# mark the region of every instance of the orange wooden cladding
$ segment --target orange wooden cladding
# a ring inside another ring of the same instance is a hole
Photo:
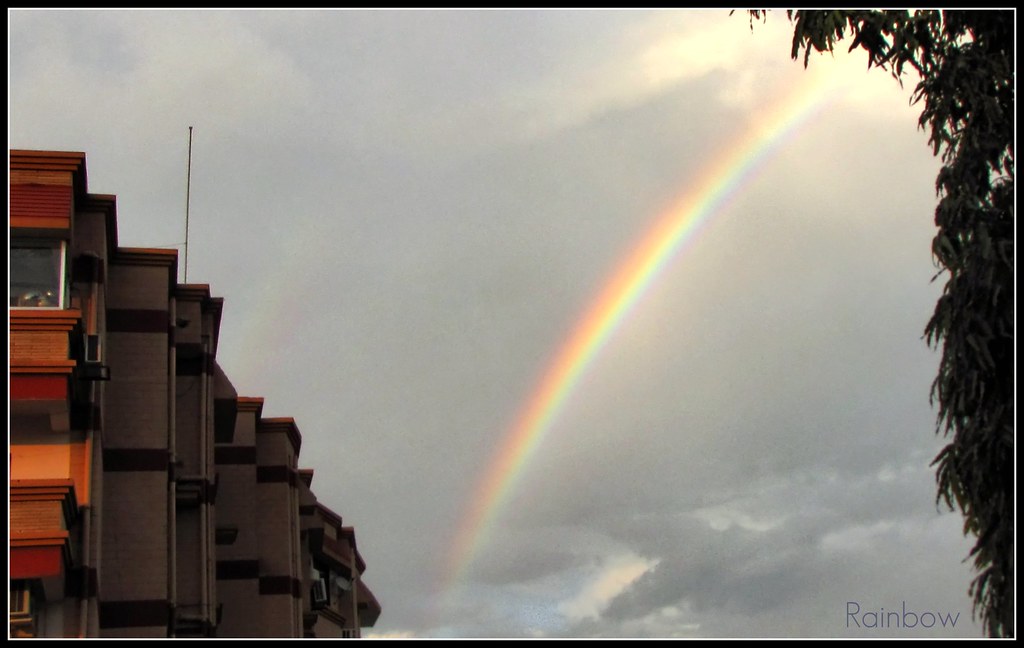
[[[70,230],[72,206],[72,186],[33,184],[12,185],[10,189],[10,225],[11,229],[28,227],[37,228],[47,228],[61,231]]]
[[[70,172],[64,171],[52,171],[17,169],[10,170],[10,183],[12,187],[16,185],[30,185],[34,184],[39,185],[63,186],[72,187],[72,176]]]
[[[38,309],[14,309],[9,312],[11,331],[47,330],[52,331],[70,331],[82,318],[81,310],[74,309],[52,310]]]

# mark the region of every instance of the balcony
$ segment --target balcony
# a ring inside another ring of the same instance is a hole
[[[56,429],[67,430],[73,376],[77,362],[71,358],[71,336],[81,323],[81,312],[77,310],[11,309],[10,314],[10,386],[11,416],[49,414]]]

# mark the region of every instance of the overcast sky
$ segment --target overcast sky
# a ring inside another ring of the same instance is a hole
[[[226,299],[217,359],[241,395],[265,397],[264,416],[294,416],[303,436],[300,465],[315,469],[314,492],[356,529],[368,583],[384,608],[373,634],[424,637],[719,637],[980,636],[967,593],[971,576],[960,516],[937,508],[931,460],[940,448],[928,392],[939,359],[921,337],[941,288],[930,256],[937,166],[905,89],[857,53],[812,57],[810,70],[789,58],[792,29],[781,11],[751,29],[746,15],[715,11],[102,11],[11,11],[9,18],[9,147],[86,152],[90,191],[117,195],[120,245],[183,247],[189,126],[193,130],[188,278]],[[508,491],[472,555],[452,555],[457,536],[502,444],[587,307],[651,225],[698,186],[709,165],[800,92],[829,92],[832,100],[785,138],[663,269],[586,369],[538,444],[506,482]],[[957,621],[944,627],[926,612]]]

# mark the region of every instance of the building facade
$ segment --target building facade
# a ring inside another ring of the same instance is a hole
[[[313,495],[312,472],[298,468],[301,435],[293,418],[263,418],[263,399],[239,395],[216,361],[223,299],[212,296],[208,285],[177,283],[178,259],[175,250],[121,247],[117,240],[116,197],[88,192],[84,153],[10,150],[9,436],[10,630],[11,637],[355,637],[375,623],[381,608],[361,576],[366,568],[356,548],[354,531]]]

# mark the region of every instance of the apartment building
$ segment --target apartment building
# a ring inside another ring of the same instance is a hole
[[[312,489],[312,472],[298,468],[302,434],[292,418],[263,418],[263,398],[240,396],[216,360],[223,300],[212,295],[208,284],[178,284],[178,256],[175,250],[121,247],[117,239],[116,197],[88,192],[84,153],[16,150],[9,153],[10,209],[9,377],[10,381],[9,490],[10,633],[11,637],[357,637],[376,622],[381,608],[363,578],[365,568],[351,527],[342,526],[341,517],[319,502]]]

